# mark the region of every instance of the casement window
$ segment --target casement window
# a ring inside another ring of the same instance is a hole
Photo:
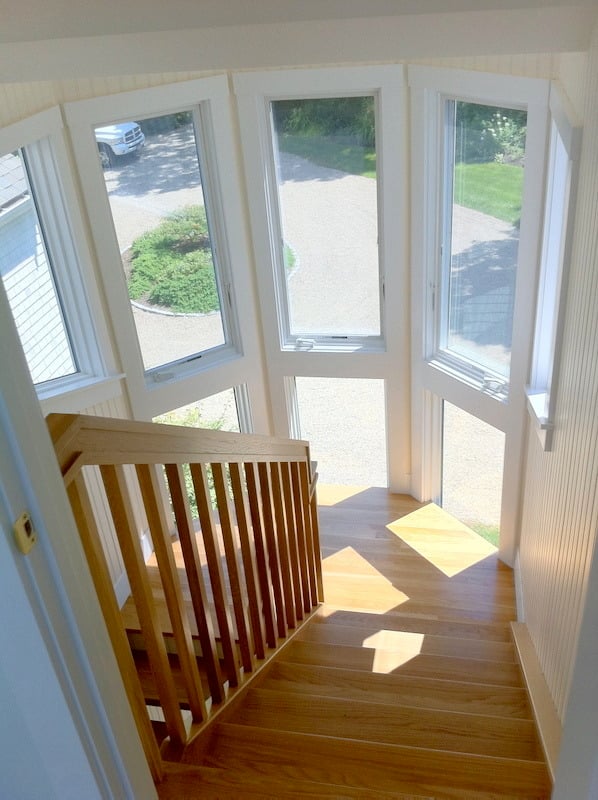
[[[544,224],[536,309],[536,318],[531,375],[527,391],[529,411],[536,423],[537,430],[545,450],[550,450],[554,421],[563,319],[565,304],[568,264],[570,259],[572,224],[581,136],[581,128],[575,121],[575,115],[564,96],[553,87],[550,99],[551,120],[544,214]]]
[[[60,113],[53,109],[0,131],[0,273],[32,379],[41,399],[59,395],[99,379],[105,371],[91,315],[88,286],[84,286],[82,272],[85,259],[73,230],[75,207],[67,199],[67,172]]]
[[[534,332],[534,308],[541,233],[548,111],[549,83],[543,80],[425,67],[409,67],[412,108],[412,490],[416,498],[441,500],[444,486],[459,478],[455,459],[443,459],[444,436],[444,409],[457,409],[463,418],[484,423],[489,443],[504,433],[504,444],[491,445],[498,473],[503,452],[499,550],[508,563],[514,558],[526,419],[525,396]],[[459,447],[467,453],[468,442],[465,434]]]
[[[268,344],[286,351],[384,351],[388,333],[388,322],[385,307],[386,276],[390,266],[403,258],[401,193],[391,186],[401,167],[401,135],[397,131],[397,108],[401,108],[402,70],[370,67],[357,70],[305,70],[236,75],[235,86],[239,104],[255,246],[265,300],[263,310],[270,334],[274,330],[276,339]]]
[[[522,324],[517,313],[517,303],[530,303],[526,295],[534,283],[533,237],[538,226],[539,210],[533,186],[542,183],[546,83],[526,79],[462,73],[454,74],[414,67],[409,74],[415,97],[415,126],[422,129],[413,145],[424,171],[414,177],[415,207],[424,207],[425,221],[415,218],[415,246],[426,283],[416,280],[415,288],[424,309],[421,343],[415,342],[427,363],[499,400],[507,400],[512,380],[514,351],[530,345],[521,339]]]
[[[230,227],[236,228],[223,194],[230,193],[233,162],[227,84],[223,78],[213,78],[68,104],[66,111],[99,259],[120,353],[133,393],[138,400],[146,389],[188,377],[239,355],[241,350],[231,270],[232,250],[244,241],[242,236],[230,237]]]

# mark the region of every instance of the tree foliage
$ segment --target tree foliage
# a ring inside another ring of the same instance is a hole
[[[279,134],[307,134],[340,137],[352,137],[362,146],[373,147],[375,143],[375,109],[374,98],[370,96],[356,97],[281,100],[272,103],[272,110],[275,128]]]
[[[504,163],[521,163],[524,154],[525,144],[527,115],[525,111],[457,101],[455,112],[455,153],[457,163],[479,163],[493,161]]]

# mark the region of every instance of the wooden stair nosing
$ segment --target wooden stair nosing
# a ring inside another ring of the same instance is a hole
[[[405,706],[399,703],[392,705],[327,697],[314,694],[310,696],[290,694],[262,687],[250,690],[235,716],[234,723],[254,727],[316,734],[344,739],[385,743],[443,751],[478,754],[525,760],[541,760],[542,756],[533,721]]]
[[[404,662],[394,666],[396,653],[386,653],[364,648],[341,645],[333,646],[317,643],[294,640],[286,651],[283,660],[297,663],[331,667],[339,667],[374,672],[376,658],[380,662],[377,668],[379,672],[384,664],[384,671],[391,670],[393,674],[416,675],[424,677],[441,678],[449,676],[458,681],[516,687],[521,687],[521,675],[517,664],[496,663],[489,661],[421,654],[409,658]]]
[[[447,785],[465,790],[521,795],[527,799],[549,797],[550,783],[545,763],[541,761],[506,759],[491,756],[466,754],[397,745],[353,741],[348,749],[346,740],[312,734],[267,731],[260,728],[224,723],[217,726],[205,763],[211,766],[262,771],[271,767],[292,779],[298,778],[379,791],[392,791],[399,788],[426,794],[426,787]],[[187,764],[192,757],[192,749],[183,757]]]
[[[337,667],[324,667],[277,660],[264,676],[261,686],[301,694],[315,694],[359,700],[379,700],[385,703],[400,702],[411,707],[420,707],[532,720],[532,715],[526,690],[522,688],[470,683],[442,678],[433,678],[396,674],[371,673]]]
[[[379,629],[382,621],[386,630],[402,630],[425,634],[436,634],[442,629],[444,635],[459,638],[472,638],[495,642],[512,643],[510,623],[502,622],[484,622],[472,620],[444,620],[393,610],[382,615],[374,612],[355,612],[341,609],[323,602],[312,619],[315,624],[327,625],[329,624],[363,628],[374,632]]]
[[[303,798],[333,798],[337,800],[383,800],[388,797],[397,800],[435,800],[430,795],[426,796],[393,792],[381,792],[349,787],[340,787],[333,784],[300,780],[289,780],[279,775],[250,773],[245,771],[225,769],[207,766],[194,766],[170,762],[164,764],[165,779],[156,786],[159,800],[197,800],[200,796],[203,800],[231,798],[262,798],[292,800]]]
[[[508,606],[499,606],[492,604],[471,606],[429,603],[405,596],[399,600],[400,592],[390,586],[384,586],[385,594],[379,591],[379,586],[367,592],[362,588],[349,585],[340,590],[337,585],[331,585],[324,574],[324,589],[327,606],[350,612],[387,614],[389,603],[393,603],[391,612],[401,611],[407,615],[440,620],[462,620],[474,622],[508,624],[516,618],[516,608],[514,603]]]
[[[464,639],[438,634],[419,634],[409,631],[395,630],[387,632],[382,619],[378,629],[369,636],[363,628],[346,625],[311,625],[304,628],[298,636],[299,641],[336,645],[346,645],[368,649],[399,651],[413,646],[418,636],[422,636],[420,652],[424,654],[455,657],[509,663],[517,663],[513,645],[505,642],[487,642],[483,640]],[[373,637],[373,644],[365,644],[369,637]]]

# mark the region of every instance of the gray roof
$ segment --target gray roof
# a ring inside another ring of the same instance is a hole
[[[23,199],[29,195],[29,190],[24,169],[20,157],[12,153],[0,157],[0,214],[9,210]]]

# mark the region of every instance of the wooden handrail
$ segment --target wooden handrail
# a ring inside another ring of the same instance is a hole
[[[169,741],[168,752],[177,754],[217,716],[230,698],[245,690],[249,680],[301,625],[323,599],[315,487],[316,478],[307,442],[91,416],[53,414],[46,419],[89,566],[146,756],[156,782],[163,775],[159,744],[153,733],[145,702],[161,706]],[[106,514],[113,524],[131,593],[122,613],[119,609],[103,548]],[[85,476],[88,469],[99,469],[104,493],[104,516],[95,517]],[[141,635],[144,664],[149,664],[151,687],[141,681],[133,660],[139,644],[126,629],[125,618],[132,619]],[[146,564],[140,538],[137,498],[141,498],[143,518],[153,545],[153,554]],[[191,712],[191,725],[185,724],[184,708]]]

